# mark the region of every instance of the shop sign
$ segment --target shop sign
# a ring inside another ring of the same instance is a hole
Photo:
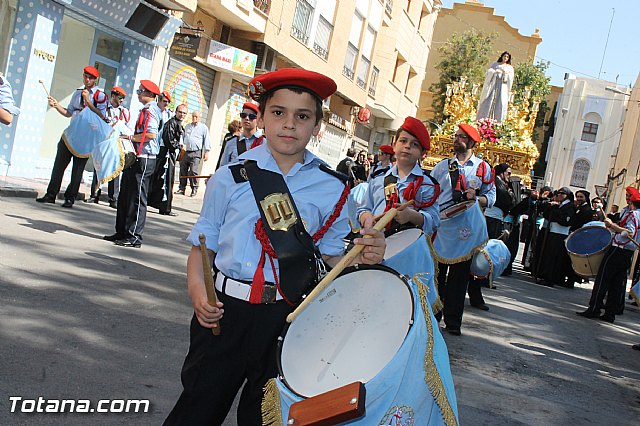
[[[255,54],[212,40],[209,47],[209,51],[206,62],[215,68],[225,71],[229,71],[250,77],[254,76],[257,58]]]
[[[176,57],[188,58],[191,59],[195,57],[197,53],[200,43],[201,38],[194,35],[186,34],[175,34],[170,50],[171,54]]]

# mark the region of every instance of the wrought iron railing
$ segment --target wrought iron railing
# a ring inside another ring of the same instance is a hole
[[[269,14],[271,4],[271,0],[253,0],[254,6],[255,7],[265,14]]]

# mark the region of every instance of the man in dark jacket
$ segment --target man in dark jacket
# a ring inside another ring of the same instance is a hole
[[[351,189],[355,186],[356,177],[353,169],[356,164],[355,162],[356,150],[352,148],[348,148],[346,155],[346,158],[340,161],[336,167],[337,171],[344,174],[348,176]]]
[[[590,200],[590,193],[585,190],[578,190],[575,194],[575,200],[576,212],[573,220],[570,226],[570,233],[580,228],[589,222],[593,221],[595,212],[591,207]],[[560,282],[559,285],[569,288],[573,288],[576,282],[581,282],[582,278],[574,272],[572,267],[568,272],[567,282],[565,283]]]
[[[153,207],[158,208],[161,215],[177,216],[171,211],[172,205],[174,178],[175,167],[177,156],[179,152],[184,130],[182,123],[188,112],[186,105],[182,104],[176,108],[175,116],[168,120],[163,129],[162,140],[154,174],[151,194],[149,197],[149,205]]]

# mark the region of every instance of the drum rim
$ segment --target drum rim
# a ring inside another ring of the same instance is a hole
[[[468,205],[469,207],[461,211],[462,212],[468,211],[476,202],[476,200],[467,200],[460,202],[452,205],[440,211],[440,219],[443,220],[451,219],[459,215],[448,217],[444,212],[453,207],[461,205]]]
[[[419,238],[423,238],[425,234],[423,230],[420,228],[416,226],[411,226],[413,227],[407,227],[403,229],[397,229],[392,232],[388,234],[385,231],[385,238],[388,238],[406,231],[415,232],[415,231],[419,231],[418,237],[413,241],[412,240],[412,244],[413,244],[421,239]],[[395,255],[390,257],[384,257],[386,253],[386,248],[385,250],[385,254],[383,254],[383,258],[383,262],[390,259],[395,256]],[[396,255],[398,254],[402,252],[401,250],[400,252],[396,253]],[[409,247],[408,245],[405,249]]]
[[[406,334],[404,337],[406,341],[406,337],[413,327],[415,320],[415,301],[413,291],[407,277],[390,267],[380,264],[373,265],[355,265],[345,268],[336,278],[336,279],[346,274],[360,270],[380,270],[391,273],[398,276],[405,285],[411,296],[411,317],[408,329]],[[305,399],[310,398],[296,392],[288,382],[283,372],[282,365],[282,352],[284,340],[289,329],[292,323],[286,322],[282,332],[277,339],[277,348],[276,359],[278,371],[278,376],[288,390],[298,397]]]
[[[588,225],[590,226],[585,226],[577,229],[569,234],[567,238],[565,239],[564,244],[568,254],[571,256],[574,256],[578,258],[587,258],[604,253],[611,247],[613,241],[614,235],[606,228],[600,226],[594,225]],[[607,230],[610,234],[610,238],[608,243],[601,249],[593,253],[587,254],[579,254],[571,251],[568,247],[568,243],[572,236],[578,232],[587,229],[603,229]]]

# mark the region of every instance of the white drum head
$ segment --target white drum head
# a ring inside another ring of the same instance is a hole
[[[412,228],[395,233],[385,239],[386,243],[386,247],[384,255],[384,260],[388,260],[405,249],[419,239],[423,234],[422,230],[416,228]]]
[[[413,299],[410,288],[394,271],[387,268],[377,267],[356,270],[337,277],[290,325],[281,344],[279,358],[280,373],[288,387],[300,396],[311,397],[356,381],[367,382],[377,375],[392,359],[402,344],[411,326],[413,314]]]

